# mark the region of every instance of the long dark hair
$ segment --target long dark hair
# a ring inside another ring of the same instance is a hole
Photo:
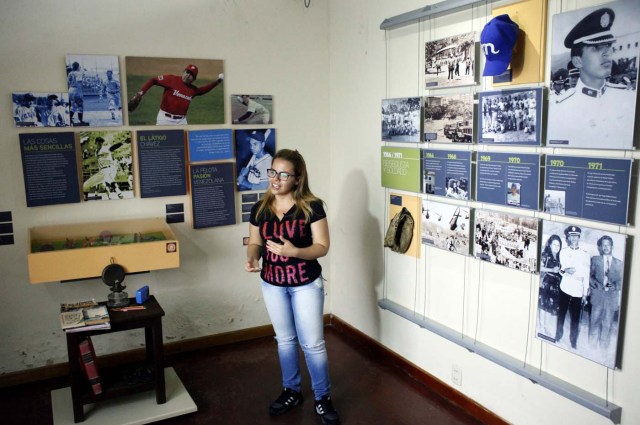
[[[294,173],[297,179],[297,184],[292,193],[296,206],[294,215],[302,213],[308,222],[312,212],[311,203],[314,201],[321,201],[309,190],[307,167],[304,159],[298,150],[280,149],[273,158],[273,162],[277,159],[281,159],[289,162],[293,165]],[[275,215],[272,206],[275,196],[269,188],[260,202],[257,214],[258,217],[265,213],[271,216]]]
[[[545,254],[550,257],[557,258],[559,257],[559,250],[557,255],[554,255],[551,249],[551,245],[554,240],[558,240],[560,247],[561,250],[562,248],[562,242],[561,237],[555,234],[552,234],[548,239],[545,245],[544,252],[543,250],[543,255],[546,255]]]

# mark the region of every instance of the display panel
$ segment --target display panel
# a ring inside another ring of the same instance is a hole
[[[381,126],[382,130],[381,137],[381,141],[408,142],[420,142],[420,119],[421,97],[411,97],[409,98],[382,99],[382,111]]]
[[[463,93],[443,96],[428,96],[425,98],[424,119],[424,141],[428,141],[440,143],[473,143],[473,95],[470,93]]]
[[[185,195],[187,191],[187,175],[184,134],[184,130],[150,130],[136,132],[137,140],[141,198]]]
[[[552,86],[550,90],[547,132],[547,145],[557,147],[604,149],[631,149],[633,145],[634,122],[636,109],[639,46],[638,37],[640,30],[640,2],[633,0],[625,0],[608,3],[602,6],[586,8],[554,15],[552,20],[551,75]]]
[[[513,207],[537,210],[539,206],[540,178],[540,156],[535,154],[500,153],[495,152],[480,152],[477,159],[476,200],[480,202],[485,202]]]
[[[492,211],[475,209],[474,219],[474,256],[479,259],[511,268],[527,272],[533,272],[537,271],[538,249],[538,234],[539,220],[535,218],[515,215]]]
[[[433,88],[457,86],[472,85],[476,83],[475,72],[475,32],[470,32],[432,41],[425,42],[425,89]]]
[[[276,133],[275,129],[250,129],[246,130],[238,130],[234,131],[236,151],[237,177],[237,191],[262,190],[268,189],[269,184],[269,179],[267,175],[267,170],[271,168],[272,163],[276,150]]]
[[[13,120],[16,127],[70,127],[69,104],[68,93],[13,92],[12,94],[13,108]]]
[[[479,133],[478,143],[508,145],[537,145],[541,144],[542,88],[531,88],[527,89],[519,89],[483,92],[479,94],[478,106],[479,112]]]
[[[540,273],[536,327],[536,338],[613,369],[616,364],[620,318],[622,313],[621,300],[624,282],[626,239],[624,235],[582,226],[578,226],[544,220],[542,226],[542,237]]]
[[[542,208],[544,212],[561,215],[571,216],[623,225],[627,224],[632,160],[622,159],[560,156],[550,155],[546,157],[546,167],[543,202]]]
[[[420,192],[421,172],[420,150],[412,148],[383,147],[381,150],[381,184],[384,187],[415,192]]]
[[[190,166],[191,198],[193,221],[194,229],[236,224],[233,163],[226,162],[222,163]]]
[[[441,249],[460,254],[468,255],[470,251],[470,209],[466,207],[423,199],[422,204],[422,244],[429,245]]]
[[[470,199],[471,183],[471,152],[465,151],[422,149],[422,189],[423,193],[465,200]]]

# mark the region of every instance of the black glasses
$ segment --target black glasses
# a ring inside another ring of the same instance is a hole
[[[283,181],[287,181],[290,177],[297,177],[297,175],[286,172],[279,172],[273,169],[267,169],[266,173],[269,178],[274,178],[277,176],[279,180]]]

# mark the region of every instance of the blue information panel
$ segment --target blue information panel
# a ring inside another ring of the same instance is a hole
[[[234,189],[234,163],[218,163],[217,164],[197,165],[190,166],[190,173],[191,181],[193,225],[195,229],[236,224]]]
[[[543,211],[549,213],[576,217],[623,225],[627,224],[631,169],[632,159],[622,159],[561,156],[548,155],[546,159],[546,169],[543,204]]]
[[[423,172],[422,192],[457,199],[469,199],[471,187],[471,151],[443,150],[421,149]]]
[[[147,198],[169,196],[186,195],[186,165],[184,139],[184,130],[150,130],[150,131],[137,131],[141,198]]]
[[[540,175],[540,156],[536,154],[503,153],[491,152],[479,152],[477,158],[476,201],[535,210],[539,209]]]
[[[221,129],[219,130],[193,130],[188,132],[189,158],[191,162],[210,161],[234,158],[233,147],[232,133],[231,129]]]
[[[27,206],[29,207],[80,202],[80,197],[74,133],[70,132],[58,133],[19,134]]]

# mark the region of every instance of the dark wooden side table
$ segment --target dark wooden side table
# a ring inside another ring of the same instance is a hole
[[[66,333],[74,417],[76,423],[84,421],[84,405],[94,403],[140,392],[155,389],[157,403],[162,404],[166,402],[163,348],[162,317],[165,313],[153,295],[143,305],[147,308],[143,310],[115,311],[109,308],[111,329],[93,330],[70,333]],[[145,328],[146,360],[145,366],[152,371],[153,379],[148,381],[136,383],[125,383],[121,376],[116,373],[108,374],[98,370],[102,381],[103,392],[97,396],[93,394],[81,368],[79,348],[79,344],[85,336],[102,335],[115,332],[130,330],[139,328]],[[135,299],[131,299],[131,305],[135,304]]]

